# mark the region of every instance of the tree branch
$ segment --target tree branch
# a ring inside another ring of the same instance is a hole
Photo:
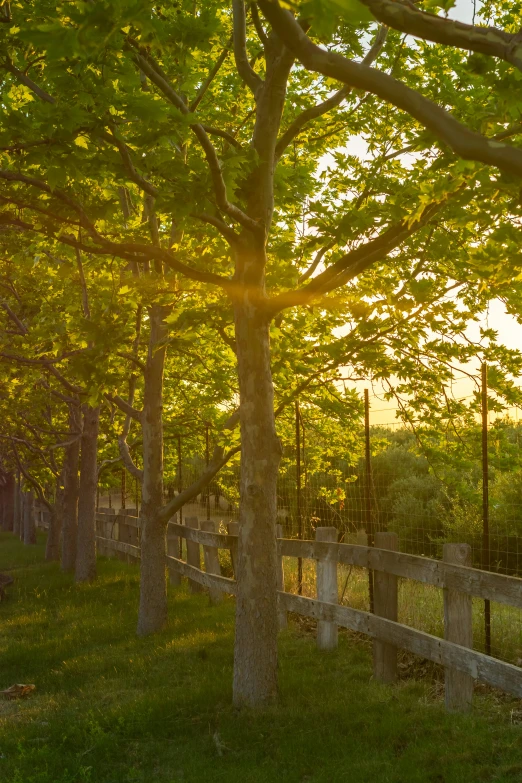
[[[223,51],[221,53],[216,62],[210,71],[208,76],[201,86],[199,91],[189,107],[190,111],[194,112],[205,95],[209,87],[225,60],[232,44],[233,39],[231,37]]]
[[[24,336],[28,334],[27,328],[10,307],[8,303],[4,301],[1,304],[13,322],[15,323],[19,330],[19,333]]]
[[[128,146],[116,134],[115,130],[111,126],[111,134],[102,131],[98,132],[99,136],[108,143],[117,148],[127,171],[132,181],[136,184],[146,193],[154,197],[158,196],[158,191],[156,187],[152,185],[149,181],[137,172],[134,166]]]
[[[53,509],[51,504],[46,499],[41,486],[37,480],[26,470],[21,461],[14,440],[11,438],[11,445],[15,458],[19,470],[27,481],[35,488],[40,502],[44,504],[51,513]]]
[[[278,312],[289,307],[306,304],[320,296],[327,294],[360,274],[372,265],[385,258],[394,249],[415,232],[424,226],[442,208],[443,202],[426,207],[421,217],[412,224],[402,221],[391,226],[378,236],[346,253],[342,257],[314,279],[306,286],[300,289],[283,293],[270,300],[267,305],[267,311],[271,318]]]
[[[14,76],[19,81],[26,86],[43,101],[53,104],[56,102],[54,98],[42,89],[25,74],[13,65],[9,58],[3,63],[3,67]]]
[[[241,446],[239,444],[224,454],[222,448],[216,448],[212,459],[208,466],[201,476],[189,487],[176,496],[166,505],[161,510],[159,516],[162,521],[166,522],[181,508],[205,488],[219,471],[229,460],[232,456],[240,451]]]
[[[260,226],[240,209],[228,201],[225,182],[223,178],[219,161],[216,151],[202,125],[198,123],[191,123],[190,126],[203,149],[211,174],[218,208],[249,230],[259,234]],[[138,49],[134,56],[137,64],[165,96],[182,114],[187,115],[191,113],[181,97],[175,91],[169,83],[165,75],[159,66],[148,53],[143,53]]]
[[[215,227],[227,241],[231,245],[236,245],[239,240],[239,236],[236,232],[220,219],[206,213],[191,213],[191,216],[206,223]]]
[[[522,71],[522,38],[519,32],[512,34],[493,27],[481,27],[464,23],[430,13],[417,8],[413,3],[402,0],[361,0],[378,20],[392,28],[425,40],[497,57],[513,65]]]
[[[405,111],[427,128],[440,140],[447,144],[456,154],[464,159],[478,161],[494,166],[511,174],[522,176],[522,150],[487,138],[469,129],[440,107],[386,73],[349,60],[337,53],[323,50],[309,39],[291,13],[283,9],[278,3],[271,0],[259,0],[259,4],[273,28],[300,61],[308,70],[317,71],[353,87],[376,95],[385,101]]]
[[[124,436],[120,435],[118,438],[118,444],[121,458],[126,468],[138,481],[143,482],[143,471],[136,466],[131,457],[129,447]]]
[[[303,111],[291,124],[278,141],[276,145],[275,155],[277,161],[285,150],[306,124],[312,120],[324,115],[333,108],[341,104],[346,97],[351,93],[352,89],[350,85],[346,85],[324,101]],[[375,61],[381,51],[386,39],[387,33],[387,27],[381,26],[378,31],[375,39],[370,49],[362,60],[362,64],[369,65]]]
[[[109,402],[113,403],[123,412],[128,416],[133,419],[141,423],[142,421],[142,411],[139,411],[126,401],[118,395],[112,395],[107,393],[104,396]]]
[[[248,57],[246,46],[246,16],[244,0],[233,0],[232,4],[233,10],[233,34],[234,54],[237,70],[241,79],[251,90],[255,99],[259,90],[263,85],[263,81],[251,66]]]
[[[268,37],[264,29],[260,19],[256,2],[250,2],[250,10],[253,23],[259,38],[264,48],[266,48],[268,44]]]

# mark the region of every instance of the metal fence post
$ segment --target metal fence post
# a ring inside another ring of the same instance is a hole
[[[296,459],[296,498],[297,532],[299,541],[303,538],[301,503],[301,457],[300,434],[300,417],[299,402],[296,398],[295,405],[295,437]],[[303,580],[303,568],[302,557],[297,558],[297,591],[300,596],[302,594]]]
[[[491,566],[490,547],[489,520],[489,475],[488,452],[488,407],[487,384],[487,365],[484,361],[482,365],[481,403],[482,413],[482,506],[483,524],[482,547],[482,566],[483,570],[489,571]],[[485,599],[484,604],[484,615],[485,649],[486,654],[491,655],[491,607],[489,599]]]
[[[367,537],[367,544],[370,548],[375,545],[372,515],[371,494],[371,461],[370,438],[369,397],[368,389],[364,389],[364,396],[365,424],[365,471],[364,494],[364,507],[365,525]],[[374,613],[374,575],[372,570],[368,568],[369,592],[370,613]]]

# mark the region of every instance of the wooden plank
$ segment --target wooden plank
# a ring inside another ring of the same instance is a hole
[[[323,603],[313,599],[282,592],[278,592],[278,599],[283,608],[301,615],[337,623],[338,625],[386,642],[438,663],[464,672],[479,680],[522,698],[522,669],[484,654],[381,617],[344,606]]]
[[[167,555],[178,558],[180,552],[179,547],[180,537],[173,532],[170,523],[167,527]],[[181,586],[181,574],[169,564],[168,570],[169,572],[169,583],[173,586]]]
[[[376,570],[372,573],[374,577],[374,614],[388,619],[397,622],[398,618],[398,577],[385,572]],[[397,647],[377,639],[373,639],[373,666],[374,676],[377,681],[388,683],[396,682],[397,676]],[[390,532],[376,532],[374,538],[376,547],[393,551],[398,550],[398,537],[396,533]]]
[[[130,555],[135,558],[140,558],[140,548],[128,543],[106,538],[101,536],[96,536],[96,541],[106,550],[111,550],[125,553]]]
[[[193,538],[187,537],[187,563],[197,570],[201,570],[201,555],[199,542]],[[199,530],[199,521],[198,517],[187,517],[185,520],[185,525],[184,532],[186,532],[186,528],[190,528]],[[196,593],[201,592],[201,581],[190,578],[189,581],[189,586],[192,593]]]
[[[277,567],[277,589],[284,592],[285,588],[283,558],[280,552],[280,547],[278,544],[278,552],[277,556],[278,560]],[[278,607],[278,624],[279,630],[285,630],[288,626],[287,612],[283,609]],[[282,524],[276,524],[276,534],[278,541],[282,538]]]
[[[447,640],[469,648],[473,647],[472,610],[472,596],[444,587],[444,635]],[[469,674],[450,668],[445,669],[445,699],[446,709],[451,712],[467,712],[471,709],[473,694],[473,679]],[[471,566],[471,548],[468,544],[448,543],[443,545],[443,558],[444,562],[466,566]]]
[[[499,574],[400,552],[393,552],[381,549],[348,544],[340,544],[292,539],[283,539],[281,543],[281,552],[284,556],[299,557],[314,559],[331,559],[347,565],[353,565],[385,572],[436,586],[441,588],[446,587],[474,596],[491,600],[522,609],[522,579],[516,577]]]
[[[111,509],[112,514],[108,515],[105,513],[100,512],[96,512],[96,521],[106,521],[108,517],[112,520],[119,520],[123,523],[131,527],[141,528],[141,519],[138,517],[130,516],[126,514],[115,514],[113,509]]]
[[[331,604],[338,602],[337,561],[318,559],[316,565],[316,581],[317,597],[319,601]],[[323,650],[332,650],[338,647],[338,628],[336,624],[325,620],[319,620],[317,624],[317,648]],[[316,532],[316,541],[322,541],[337,542],[337,529],[333,527],[317,527]]]
[[[203,549],[205,568],[206,573],[218,575],[221,575],[221,569],[217,547],[204,545]],[[209,597],[211,605],[216,605],[221,603],[223,597],[221,590],[212,586],[209,589]],[[205,531],[211,533],[215,533],[215,522],[212,520],[203,520],[200,527]]]
[[[167,560],[174,568],[178,570],[181,575],[187,577],[190,581],[198,582],[201,586],[209,588],[213,587],[218,588],[223,592],[232,595],[236,595],[236,582],[224,576],[206,573],[176,558],[168,556]]]
[[[227,525],[228,538],[231,540],[230,547],[230,552],[234,577],[237,578],[237,558],[238,538],[239,526],[237,522],[229,522]]]
[[[217,548],[228,549],[237,542],[237,536],[232,536],[214,533],[200,529],[193,529],[186,525],[180,525],[177,523],[170,522],[169,527],[175,534],[189,541],[197,542],[202,545]]]

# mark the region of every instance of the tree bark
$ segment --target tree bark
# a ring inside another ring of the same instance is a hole
[[[273,398],[273,387],[270,362],[269,324],[248,301],[246,290],[245,301],[235,307],[235,320],[240,398],[241,452],[241,470],[237,572],[236,628],[234,656],[234,701],[236,705],[261,706],[273,702],[277,696],[277,635],[278,631],[277,594],[276,493],[278,468],[281,455],[281,444],[276,434]]]
[[[24,545],[33,545],[37,543],[36,536],[35,517],[34,498],[34,494],[33,489],[25,493],[24,504]]]
[[[161,345],[168,332],[163,320],[170,309],[155,304],[149,310],[150,328],[149,348],[144,379],[144,399],[142,419],[143,449],[143,471],[141,525],[140,597],[137,630],[138,636],[147,635],[159,631],[165,626],[167,619],[166,538],[167,525],[159,517],[163,502],[163,376],[166,347]]]
[[[60,541],[62,528],[63,510],[64,491],[62,485],[62,477],[60,476],[56,479],[55,502],[50,512],[49,528],[46,544],[45,560],[49,561],[60,561]]]
[[[2,529],[7,532],[13,531],[14,527],[14,499],[16,486],[13,474],[8,474],[4,488],[3,495],[3,508]]]
[[[17,480],[14,485],[14,500],[13,523],[13,534],[19,537],[22,526],[21,521],[21,515],[22,511],[21,506],[21,494],[20,490],[19,481]]]
[[[86,403],[82,406],[83,418],[83,426],[81,444],[78,513],[78,528],[75,578],[77,582],[87,582],[96,579],[96,500],[97,478],[97,451],[100,407],[93,408]]]
[[[77,543],[78,513],[78,499],[79,489],[78,474],[80,443],[80,438],[66,447],[64,465],[64,495],[62,529],[62,553],[61,566],[63,571],[73,571],[75,567]],[[69,425],[71,433],[77,431],[80,425],[78,411],[75,406],[69,405]]]

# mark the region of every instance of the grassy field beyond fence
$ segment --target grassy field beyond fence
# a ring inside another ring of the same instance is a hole
[[[17,682],[34,683],[38,690],[26,701],[0,702],[0,780],[4,783],[131,783],[148,781],[195,783],[200,781],[318,783],[467,783],[471,781],[520,782],[522,775],[522,703],[479,687],[471,716],[450,716],[444,712],[439,673],[429,666],[422,681],[407,676],[394,688],[372,683],[369,644],[342,632],[338,651],[327,654],[316,651],[312,624],[293,622],[280,639],[280,705],[263,713],[237,712],[231,705],[234,600],[227,598],[220,607],[209,607],[206,595],[191,596],[184,588],[170,594],[170,626],[155,638],[137,639],[134,634],[138,592],[138,568],[113,560],[99,561],[100,578],[95,584],[78,586],[54,564],[43,563],[43,540],[35,547],[24,547],[9,534],[0,534],[0,571],[9,570],[16,580],[0,610],[0,689]]]

